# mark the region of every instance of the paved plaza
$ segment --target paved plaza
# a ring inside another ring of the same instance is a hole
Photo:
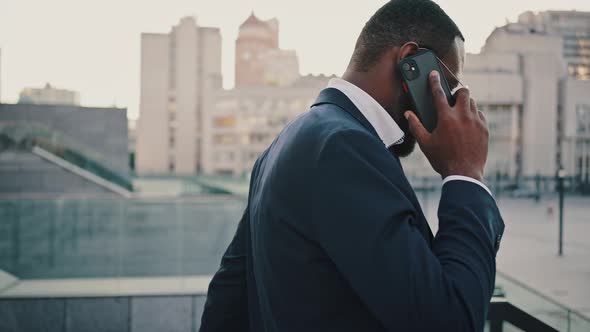
[[[565,198],[564,219],[564,236],[563,257],[558,257],[558,197],[544,197],[538,203],[531,199],[499,198],[498,202],[506,227],[500,250],[497,257],[497,268],[500,272],[585,315],[590,317],[590,197],[569,197]],[[430,193],[427,199],[422,195],[418,195],[425,206],[426,213],[433,229],[436,230],[436,208],[438,204],[439,193]]]
[[[564,237],[563,256],[558,257],[558,217],[557,208],[552,209],[556,212],[552,214],[547,213],[548,207],[558,200],[545,200],[537,204],[531,201],[513,200],[500,200],[501,207],[507,227],[500,254],[497,259],[499,270],[552,298],[590,317],[590,198],[568,198],[565,203],[564,214]]]

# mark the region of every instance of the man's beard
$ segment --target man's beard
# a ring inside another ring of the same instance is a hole
[[[404,139],[402,143],[390,146],[388,149],[395,154],[401,158],[405,157],[409,155],[414,151],[416,143],[416,139],[412,134],[409,128],[409,123],[405,117],[401,113],[397,118],[396,122],[404,134]],[[411,109],[408,102],[402,97],[400,99],[399,112]]]
[[[405,124],[405,128],[399,122],[398,124],[404,133],[404,138],[403,142],[389,147],[389,150],[394,153],[401,158],[406,157],[414,151],[416,143],[416,140],[409,130],[407,121],[404,117],[400,122],[406,123]]]

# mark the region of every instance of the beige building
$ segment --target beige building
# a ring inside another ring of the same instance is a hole
[[[218,28],[199,27],[193,17],[185,17],[168,33],[144,33],[141,37],[141,73],[140,114],[137,130],[137,146],[136,167],[138,174],[157,174],[170,173],[182,175],[199,173],[202,166],[201,156],[203,147],[203,110],[214,90],[220,89],[222,85],[221,64],[221,36]]]
[[[275,18],[265,21],[259,19],[252,13],[240,26],[236,43],[235,66],[235,83],[236,87],[257,86],[265,85],[276,86],[287,86],[299,78],[299,68],[297,56],[295,50],[283,50],[279,48],[279,21]]]
[[[42,88],[25,88],[20,92],[19,103],[28,104],[36,104],[59,105],[71,105],[76,106],[80,105],[80,97],[79,92],[55,88],[48,83]]]
[[[254,163],[263,151],[267,148],[286,125],[299,115],[308,110],[319,93],[327,84],[331,77],[309,75],[300,78],[289,86],[278,87],[262,86],[243,87],[215,93],[211,107],[206,113],[205,129],[208,134],[205,136],[203,160],[203,173],[208,174],[219,174],[237,176],[248,176]]]

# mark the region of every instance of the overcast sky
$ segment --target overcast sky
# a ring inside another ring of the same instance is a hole
[[[184,16],[195,16],[199,25],[221,28],[223,43],[223,64],[224,86],[229,89],[233,86],[234,66],[234,45],[238,26],[253,10],[262,19],[277,17],[280,22],[280,47],[297,50],[302,74],[312,73],[341,74],[347,64],[358,33],[371,14],[385,2],[377,0],[350,1],[336,0],[165,0],[0,0],[1,97],[4,102],[15,102],[22,87],[41,86],[48,82],[55,86],[80,91],[83,105],[128,107],[128,118],[137,118],[139,101],[140,32],[166,32]],[[477,53],[494,27],[503,25],[507,20],[514,21],[519,13],[527,10],[572,9],[590,11],[590,0],[489,0],[441,0],[437,1],[458,24],[466,38],[466,51]]]

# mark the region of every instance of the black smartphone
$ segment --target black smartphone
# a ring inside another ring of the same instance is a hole
[[[447,81],[439,64],[438,57],[430,50],[421,48],[418,52],[401,60],[398,65],[402,78],[402,87],[407,95],[408,94],[412,104],[413,110],[420,120],[423,125],[429,132],[433,131],[437,124],[437,111],[434,105],[429,80],[429,74],[434,70],[438,71],[442,87],[446,95],[450,105],[454,105],[454,99],[452,95]]]

